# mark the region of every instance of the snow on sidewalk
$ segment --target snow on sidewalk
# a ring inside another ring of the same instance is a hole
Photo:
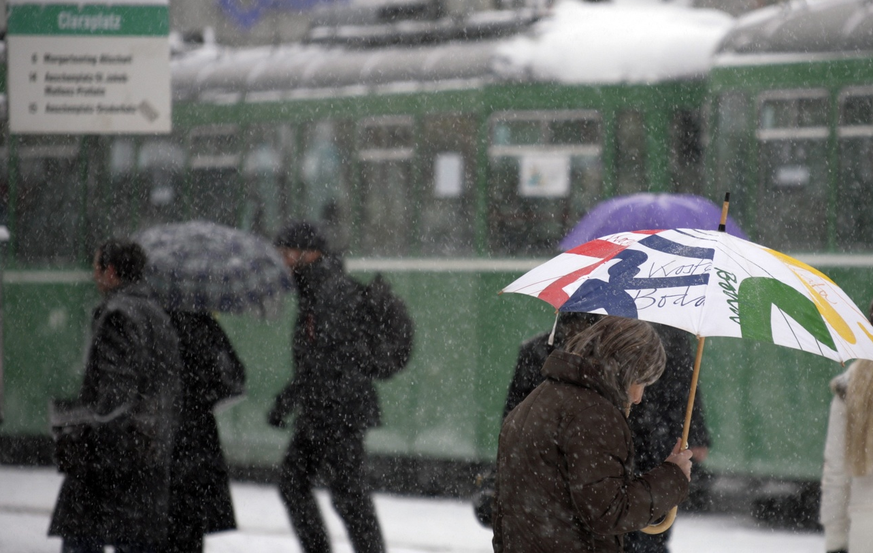
[[[376,507],[390,553],[491,553],[491,531],[479,525],[474,516],[470,503],[464,500],[411,497],[375,494]],[[63,477],[50,468],[24,468],[0,466],[0,553],[59,553],[60,539],[46,537],[49,518]],[[819,533],[802,533],[758,527],[750,517],[680,513],[673,530],[670,547],[672,553],[761,553],[787,550],[793,553],[819,553],[824,550],[824,537]],[[206,538],[206,553],[299,553],[300,549],[293,535],[275,486],[233,482],[232,493],[239,530],[211,535]],[[352,553],[343,526],[330,506],[329,495],[319,491],[318,496],[336,553]]]

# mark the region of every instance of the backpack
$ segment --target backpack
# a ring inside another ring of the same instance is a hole
[[[413,347],[414,324],[403,301],[393,292],[389,284],[379,272],[368,285],[361,284],[363,300],[363,310],[362,319],[364,332],[369,343],[369,357],[363,365],[363,372],[371,378],[386,379],[403,370],[410,359]]]

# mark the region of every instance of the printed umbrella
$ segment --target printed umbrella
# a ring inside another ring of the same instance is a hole
[[[568,250],[596,238],[620,232],[644,229],[691,228],[715,230],[722,208],[707,198],[691,194],[649,193],[638,193],[616,197],[596,204],[560,242],[560,250]],[[726,231],[730,234],[746,239],[747,237],[729,216],[726,220]]]
[[[170,310],[193,311],[216,311],[233,313],[254,312],[263,317],[277,315],[280,311],[282,294],[292,288],[290,274],[278,253],[271,243],[251,233],[205,221],[194,221],[151,227],[135,235],[133,239],[142,246],[148,255],[145,277],[163,306]]]
[[[722,336],[753,339],[808,352],[842,362],[856,358],[873,359],[873,329],[864,314],[830,278],[807,264],[779,252],[720,231],[693,229],[672,229],[616,233],[593,240],[561,254],[530,271],[506,287],[502,292],[522,293],[542,299],[561,311],[597,312],[670,325],[695,334],[699,340],[682,440],[683,447],[687,447],[691,410],[696,389],[705,336]],[[659,533],[669,527],[675,515],[675,508],[663,525],[642,529],[650,533]]]

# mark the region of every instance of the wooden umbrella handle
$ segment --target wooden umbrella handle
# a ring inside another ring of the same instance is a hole
[[[699,378],[699,373],[705,341],[705,337],[700,336],[698,339],[698,345],[692,377],[686,411],[681,444],[681,450],[688,450],[688,440],[695,396]],[[641,531],[647,534],[661,534],[671,527],[676,517],[678,506],[674,506],[660,523],[642,528]]]
[[[690,428],[694,401],[698,383],[700,366],[704,347],[705,337],[699,335],[698,340],[698,346],[694,366],[686,411],[681,444],[681,450],[688,450],[688,437],[690,432]],[[676,517],[678,506],[674,506],[660,523],[642,528],[641,531],[647,534],[661,534],[671,527]],[[718,231],[725,232],[730,200],[730,192],[726,192],[723,204],[719,227]]]
[[[661,534],[668,530],[672,525],[676,518],[678,510],[678,506],[674,506],[665,516],[661,522],[655,525],[650,525],[643,528],[640,531],[646,534],[654,535]]]

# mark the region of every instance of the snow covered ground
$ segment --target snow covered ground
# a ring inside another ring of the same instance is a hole
[[[491,551],[491,532],[477,523],[469,503],[461,500],[406,497],[376,494],[376,505],[390,553],[486,553]],[[0,466],[0,553],[58,553],[61,540],[45,536],[51,512],[62,478],[51,468],[23,468]],[[819,553],[824,550],[824,539],[820,533],[799,533],[762,528],[751,518],[726,515],[680,514],[673,529],[671,553],[758,553],[777,551],[789,551],[795,553]],[[298,553],[300,549],[292,534],[275,487],[245,483],[233,483],[232,490],[239,530],[207,537],[206,553]],[[341,523],[330,507],[327,494],[319,494],[336,553],[351,553],[351,548]]]

